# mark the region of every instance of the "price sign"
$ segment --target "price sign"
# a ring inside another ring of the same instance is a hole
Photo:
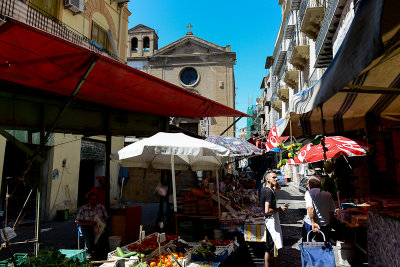
[[[143,231],[145,230],[141,231],[140,235],[141,237],[141,241],[143,241],[144,240],[146,235],[145,236],[145,231]]]
[[[143,241],[144,237],[143,235],[142,237],[142,232],[145,232],[141,230],[143,230],[143,226],[141,225],[140,224],[139,235],[139,243],[141,243]]]
[[[160,235],[160,232],[157,236],[157,242],[160,243],[167,241],[166,240],[166,238],[165,233],[161,233]]]

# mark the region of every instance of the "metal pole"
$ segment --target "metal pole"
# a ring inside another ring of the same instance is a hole
[[[227,132],[230,128],[238,122],[243,116],[240,117],[233,122],[228,128],[223,131],[220,135],[222,135]]]
[[[34,188],[32,188],[29,193],[21,210],[13,226],[13,228],[14,230],[16,226],[23,211],[26,205],[29,200]]]
[[[177,206],[176,193],[176,184],[175,177],[174,160],[174,156],[172,153],[171,158],[171,166],[172,182],[173,198],[174,211],[176,214],[177,210]]]
[[[34,245],[34,250],[35,256],[37,256],[39,252],[39,247],[40,229],[40,205],[41,193],[39,189],[40,188],[37,188],[36,207],[35,227],[35,236],[36,242]]]
[[[109,216],[111,216],[110,211],[110,178],[111,180],[110,173],[110,165],[111,145],[111,134],[108,133],[106,137],[106,149],[105,168],[105,197],[105,207],[107,212]]]
[[[219,187],[219,171],[220,170],[216,169],[216,178],[217,188],[217,192],[218,208],[218,217],[220,220],[221,216],[220,200]]]

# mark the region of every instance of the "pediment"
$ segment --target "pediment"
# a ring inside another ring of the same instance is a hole
[[[227,52],[225,48],[194,36],[186,36],[158,50],[154,55],[174,55],[195,54],[203,54],[220,52]]]
[[[138,24],[140,25],[137,25],[128,30],[128,33],[141,32],[155,32],[155,30],[154,29],[142,24]]]

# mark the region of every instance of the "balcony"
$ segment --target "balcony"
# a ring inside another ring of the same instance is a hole
[[[329,0],[328,4],[322,24],[320,31],[316,40],[315,49],[316,57],[315,68],[321,68],[329,66],[329,65],[333,58],[333,51],[332,53],[333,44],[332,40],[335,33],[338,27],[339,22],[345,5],[347,1],[345,0]]]
[[[112,58],[122,62],[122,59],[121,59],[109,51],[105,49],[85,36],[46,12],[37,7],[32,4],[28,5],[23,1],[19,0],[0,0],[0,16],[9,17],[31,26],[47,32],[53,35],[95,52]]]
[[[278,94],[278,98],[283,101],[286,102],[290,101],[289,100],[289,89],[287,88],[281,88],[280,90],[279,88]]]
[[[299,71],[297,70],[292,69],[285,72],[284,82],[290,87],[296,90],[297,88],[297,84],[299,80]]]
[[[301,0],[290,0],[290,9],[293,10],[298,10],[300,6]]]
[[[275,101],[272,105],[272,108],[278,112],[281,112],[282,110],[282,101],[278,100],[279,101]]]
[[[299,20],[301,23],[301,32],[305,33],[307,37],[311,39],[316,40],[324,17],[325,9],[328,0],[302,0],[299,11]]]
[[[290,11],[290,12],[287,16],[285,21],[284,34],[283,38],[286,39],[292,39],[294,34],[296,22],[296,14],[294,11]]]
[[[287,44],[286,40],[282,40],[282,41],[276,54],[276,58],[272,67],[272,75],[276,76],[277,75],[278,75],[282,67],[284,62],[286,62],[287,47],[286,42]]]
[[[290,59],[289,59],[291,64],[298,70],[299,70],[303,71],[307,64],[309,57],[309,45],[299,45],[294,47],[292,55]]]

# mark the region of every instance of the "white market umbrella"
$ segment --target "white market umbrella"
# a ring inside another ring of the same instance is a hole
[[[147,168],[151,165],[154,169],[171,169],[172,175],[173,198],[174,204],[174,212],[177,211],[175,178],[175,170],[186,170],[190,167],[193,171],[204,170],[218,170],[228,159],[230,154],[229,150],[221,146],[199,139],[188,136],[182,133],[168,133],[160,132],[151,137],[139,141],[127,146],[116,152],[112,153],[112,158],[120,163],[124,167],[136,167]],[[217,186],[217,195],[219,201],[219,189],[218,172],[216,172]]]

